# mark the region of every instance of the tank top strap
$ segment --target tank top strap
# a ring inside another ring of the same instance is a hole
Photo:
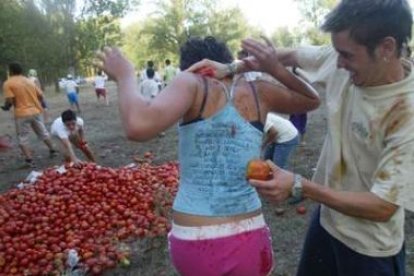
[[[257,109],[258,121],[261,121],[261,116],[259,100],[258,98],[256,85],[252,82],[248,81],[248,83],[250,87],[255,100],[256,107]]]
[[[238,81],[243,77],[243,75],[239,75],[237,78],[233,78],[233,80],[230,90],[229,100],[232,100],[234,96],[235,89]]]
[[[203,99],[199,113],[198,118],[202,118],[202,115],[204,111],[207,99],[208,93],[208,82],[206,78],[204,77],[202,77],[203,85]]]

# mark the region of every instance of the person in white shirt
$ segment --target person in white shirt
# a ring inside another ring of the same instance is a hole
[[[28,73],[28,77],[38,88],[38,89],[43,91],[41,84],[37,76],[37,71],[34,69],[29,69]],[[41,100],[41,105],[43,109],[43,118],[45,123],[49,123],[48,106],[44,96]]]
[[[146,71],[147,79],[144,80],[140,85],[140,91],[143,96],[147,99],[153,99],[157,94],[158,96],[159,90],[160,92],[158,83],[154,80],[154,75],[155,73],[153,69],[152,68],[148,68]]]
[[[153,79],[160,85],[161,85],[162,80],[159,74],[154,67],[154,63],[152,60],[148,60],[150,61],[147,61],[147,65],[146,69],[142,70],[139,78],[140,82],[142,82],[147,79],[148,79],[147,70],[147,69],[151,69],[154,70],[154,75]]]
[[[81,111],[79,106],[78,93],[79,89],[77,84],[73,79],[72,75],[70,74],[68,75],[67,76],[67,80],[63,83],[63,87],[66,93],[68,100],[72,109],[74,105],[75,105],[79,114]]]
[[[71,110],[65,110],[59,118],[55,119],[51,126],[51,134],[58,142],[60,149],[64,156],[66,162],[73,162],[75,165],[81,162],[75,154],[74,149],[71,147],[73,146],[77,148],[82,151],[89,161],[95,162],[95,158],[89,147],[84,135],[84,122],[82,118],[76,116],[75,112]]]
[[[94,82],[95,91],[97,98],[98,104],[101,96],[102,96],[107,106],[109,105],[109,101],[107,95],[106,89],[105,87],[105,83],[107,79],[105,75],[103,73],[100,69],[95,77]]]
[[[310,223],[297,273],[298,276],[351,275],[355,276],[406,275],[404,232],[405,210],[414,211],[414,72],[413,64],[400,56],[405,44],[410,41],[413,21],[411,8],[406,0],[397,1],[393,0],[372,1],[342,0],[326,18],[322,29],[331,34],[332,46],[307,46],[294,49],[283,49],[271,50],[271,46],[250,39],[243,42],[244,47],[258,60],[272,66],[275,56],[286,66],[296,67],[307,80],[326,89],[327,123],[327,134],[313,179],[304,179],[299,175],[273,166],[273,179],[269,181],[250,181],[261,195],[277,203],[289,198],[307,198],[320,203]]]
[[[298,132],[294,125],[288,120],[274,113],[268,113],[264,130],[264,135],[265,139],[264,143],[265,147],[265,152],[264,156],[266,160],[272,160],[275,164],[281,168],[286,169],[289,158],[291,154],[295,149],[299,142],[299,137]]]

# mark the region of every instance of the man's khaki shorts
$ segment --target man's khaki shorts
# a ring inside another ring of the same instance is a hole
[[[45,140],[49,138],[49,134],[43,121],[43,118],[41,114],[37,114],[37,115],[19,118],[15,118],[16,133],[19,145],[27,145],[29,141],[29,137],[30,129],[31,127],[36,134],[39,139],[44,140]]]

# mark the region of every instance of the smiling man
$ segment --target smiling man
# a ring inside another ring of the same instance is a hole
[[[343,0],[327,17],[322,27],[324,31],[331,33],[332,46],[320,47],[303,47],[292,50],[277,50],[278,58],[286,65],[299,67],[301,72],[310,82],[323,85],[326,89],[328,132],[313,180],[307,180],[296,174],[273,167],[274,178],[269,181],[251,181],[262,195],[276,202],[280,202],[290,197],[309,198],[321,204],[313,218],[308,231],[297,275],[321,276],[328,275],[405,275],[404,228],[404,209],[414,211],[414,187],[413,183],[414,149],[414,75],[412,64],[401,58],[401,53],[411,37],[412,17],[411,10],[406,0]],[[262,63],[271,63],[269,47],[253,40],[245,40],[244,47]]]

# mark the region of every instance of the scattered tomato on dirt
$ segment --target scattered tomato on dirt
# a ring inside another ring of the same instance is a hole
[[[296,212],[301,215],[302,215],[306,214],[307,210],[306,207],[302,206],[298,206],[297,208],[296,206]]]

